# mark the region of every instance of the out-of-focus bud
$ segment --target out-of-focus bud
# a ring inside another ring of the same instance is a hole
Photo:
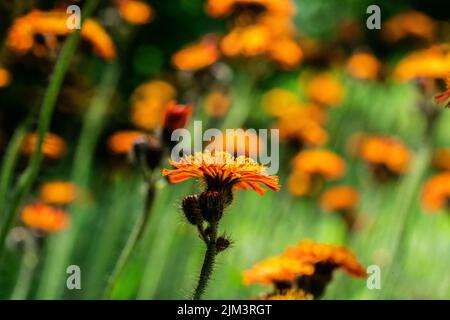
[[[141,136],[136,139],[130,152],[130,157],[132,162],[136,164],[144,164],[150,169],[155,169],[160,163],[163,155],[163,151],[162,147],[160,143],[157,139],[152,136]]]
[[[198,199],[202,214],[204,219],[209,222],[216,222],[220,220],[222,216],[224,207],[224,202],[223,193],[218,191],[205,191],[200,194]]]
[[[184,128],[187,124],[191,116],[194,108],[190,105],[177,104],[175,101],[171,101],[168,105],[165,112],[164,116],[163,129],[163,141],[168,145],[172,144],[171,140],[171,136],[173,132],[177,129]]]
[[[185,216],[189,223],[193,225],[200,225],[203,221],[203,220],[199,203],[198,196],[196,195],[188,195],[183,199],[182,204],[182,208]]]
[[[224,235],[219,237],[218,237],[216,241],[216,249],[217,253],[219,253],[227,249],[232,243],[232,241],[225,236]]]

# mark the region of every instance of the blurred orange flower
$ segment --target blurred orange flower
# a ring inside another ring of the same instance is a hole
[[[340,156],[335,153],[325,149],[313,149],[301,151],[293,158],[293,167],[294,171],[301,172],[310,175],[316,175],[321,176],[328,180],[333,180],[341,177],[344,175],[346,168],[345,161]]]
[[[145,133],[141,131],[133,130],[125,130],[123,131],[119,131],[111,135],[108,139],[107,145],[109,150],[115,154],[120,155],[128,154],[132,148],[136,140],[141,137],[145,135]]]
[[[296,66],[302,61],[303,57],[303,52],[299,44],[299,43],[288,37],[284,37],[274,40],[269,47],[269,56],[274,60],[280,63],[284,67],[288,69],[294,68]]]
[[[235,156],[244,156],[252,158],[256,160],[259,152],[265,152],[265,146],[263,141],[261,140],[256,132],[251,130],[237,129],[232,129],[231,131],[227,130],[209,144],[207,146],[205,149],[212,151],[225,151]]]
[[[69,217],[67,213],[61,209],[42,203],[36,203],[30,204],[24,207],[21,213],[21,219],[24,224],[29,227],[35,229],[51,233],[59,231],[66,229],[69,224]]]
[[[358,261],[353,252],[345,247],[335,246],[327,244],[316,243],[310,240],[303,240],[293,247],[288,248],[284,255],[286,257],[297,259],[303,262],[316,266],[324,263],[333,265],[336,268],[342,268],[350,275],[356,277],[366,277],[366,272],[363,266]]]
[[[7,69],[0,67],[0,88],[2,88],[8,86],[11,80],[11,75],[9,71]]]
[[[146,3],[142,1],[130,0],[118,0],[117,4],[120,16],[126,21],[131,24],[144,24],[149,23],[153,19],[154,13],[152,7]]]
[[[138,87],[134,92],[132,96],[131,120],[133,124],[139,128],[147,130],[153,130],[161,126],[164,118],[164,112],[169,102],[175,98],[176,92],[173,86],[167,82],[159,80],[153,80]]]
[[[59,204],[69,204],[75,200],[79,193],[78,188],[74,184],[70,182],[60,181],[54,181],[48,182],[43,184],[40,188],[39,193],[39,199],[46,203]]]
[[[250,57],[263,54],[268,50],[272,40],[270,30],[264,26],[255,24],[243,27],[236,27],[221,39],[221,50],[225,55],[234,57],[235,56],[241,55]]]
[[[307,294],[304,290],[294,289],[290,289],[286,290],[281,293],[271,294],[265,295],[257,299],[260,300],[313,300],[314,298],[312,294]]]
[[[7,43],[8,47],[17,52],[24,53],[32,49],[35,44],[35,34],[54,35],[58,36],[70,34],[74,30],[67,28],[67,14],[63,11],[44,11],[34,10],[29,13],[16,19],[10,29],[7,36]],[[81,37],[91,43],[96,53],[105,59],[110,60],[114,58],[116,53],[114,44],[109,36],[101,25],[92,19],[87,19],[83,25],[81,32]],[[38,53],[43,51],[38,49]]]
[[[340,82],[332,75],[328,73],[322,73],[312,78],[307,85],[306,90],[306,94],[311,100],[324,106],[336,106],[340,104],[343,100],[344,96],[344,89]]]
[[[431,212],[438,211],[444,208],[450,208],[450,171],[448,171],[435,175],[428,179],[424,186],[422,194],[422,203],[425,209]]]
[[[404,174],[408,169],[411,158],[411,152],[402,142],[392,137],[378,136],[362,136],[359,146],[359,156],[370,164],[376,166],[380,166],[387,169],[390,172],[394,174]]]
[[[329,189],[324,192],[321,196],[320,200],[320,204],[323,209],[327,211],[334,212],[347,212],[355,210],[359,200],[359,192],[354,188],[350,186],[337,186]]]
[[[55,134],[51,133],[47,133],[44,138],[42,146],[42,153],[44,157],[54,160],[58,159],[65,155],[67,150],[67,146],[65,142],[62,138]],[[25,137],[22,143],[21,151],[23,155],[30,156],[36,152],[37,142],[37,138],[38,138],[36,133],[28,133]]]
[[[294,12],[294,8],[292,0],[208,0],[206,5],[206,9],[207,13],[214,17],[224,17],[236,12],[243,13],[252,12],[256,14],[267,13],[283,15],[292,15]]]
[[[263,185],[274,191],[279,191],[278,176],[268,176],[265,166],[257,163],[253,160],[244,156],[235,157],[226,152],[212,152],[206,151],[203,153],[197,153],[194,155],[186,156],[177,162],[169,159],[169,164],[176,169],[163,169],[163,176],[167,176],[172,183],[177,183],[192,178],[201,178],[206,183],[208,190],[220,191],[233,188],[247,190],[252,189],[261,195],[268,191],[259,185]]]
[[[412,10],[402,12],[389,19],[383,23],[383,27],[381,31],[382,36],[388,43],[393,43],[408,37],[413,37],[428,41],[432,41],[437,31],[437,23],[432,18],[421,12]]]
[[[229,109],[231,105],[232,101],[230,94],[225,92],[221,90],[216,90],[209,93],[206,97],[204,103],[204,108],[208,116],[212,118],[221,118],[225,116]]]
[[[302,262],[301,260],[292,257],[276,256],[265,260],[256,264],[250,269],[243,272],[243,281],[246,285],[258,283],[266,285],[270,285],[277,282],[284,282],[286,281],[291,282],[301,275],[310,275],[314,273],[314,268],[311,264]]]
[[[205,36],[197,43],[189,45],[174,54],[172,58],[172,62],[178,69],[183,70],[195,71],[196,70],[202,69],[214,63],[218,60],[220,56],[220,52],[218,46],[218,39],[216,35],[211,34]]]
[[[377,58],[373,55],[368,53],[355,53],[348,59],[346,67],[348,73],[352,76],[356,78],[367,80],[372,80],[377,78],[380,73],[381,68],[381,64]]]
[[[264,110],[271,115],[276,116],[281,116],[287,112],[292,109],[297,109],[297,106],[300,102],[297,96],[292,92],[288,90],[280,88],[274,88],[265,93],[262,98],[262,105]]]
[[[394,76],[397,80],[406,81],[416,78],[439,78],[444,79],[450,72],[450,52],[448,46],[442,45],[436,45],[427,49],[418,51],[411,53],[401,60],[394,70]]]

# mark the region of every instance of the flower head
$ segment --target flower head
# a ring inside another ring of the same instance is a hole
[[[257,283],[268,285],[279,282],[290,282],[292,281],[301,275],[310,275],[314,273],[314,268],[311,264],[305,263],[297,259],[283,256],[276,256],[278,257],[273,257],[256,264],[250,269],[243,272],[243,281],[246,285]]]
[[[183,70],[195,71],[206,67],[216,62],[219,58],[220,54],[218,46],[218,38],[214,35],[207,35],[201,39],[198,43],[192,44],[189,45],[174,54],[172,58],[172,62],[178,69]]]
[[[69,222],[69,217],[66,212],[53,206],[38,202],[36,203],[30,204],[24,207],[21,213],[21,219],[24,224],[31,228],[39,230],[46,232],[55,232],[60,231],[64,229],[68,226]]]
[[[435,21],[424,13],[418,11],[411,10],[402,12],[389,19],[383,24],[383,28],[381,31],[383,38],[391,44],[408,37],[412,37],[422,39],[426,41],[430,41],[433,39],[437,29],[437,25]]]
[[[118,0],[117,4],[120,16],[126,21],[131,24],[137,24],[137,25],[149,23],[153,19],[154,13],[152,7],[146,3],[142,1],[130,0]]]
[[[350,211],[354,210],[358,203],[359,199],[359,195],[358,191],[354,188],[350,186],[339,186],[328,189],[321,195],[320,201],[321,207],[328,211],[336,212],[337,211]]]
[[[79,191],[77,187],[72,183],[63,181],[54,181],[48,182],[43,184],[40,188],[39,192],[39,196],[42,201],[47,203],[58,204],[68,204],[74,201],[78,195]]]
[[[181,182],[190,178],[200,178],[206,183],[208,190],[214,190],[219,191],[230,188],[242,189],[246,190],[251,189],[255,190],[258,194],[263,194],[266,190],[260,186],[263,185],[274,191],[279,191],[278,176],[269,176],[264,165],[259,164],[253,160],[244,156],[235,157],[226,152],[214,152],[206,151],[203,153],[197,153],[194,155],[186,156],[177,162],[169,159],[169,163],[176,169],[163,169],[163,175],[168,176],[170,181],[173,183]]]
[[[307,293],[303,290],[295,289],[289,289],[282,292],[273,294],[267,294],[257,299],[260,300],[313,300],[314,298],[312,294]]]
[[[108,139],[107,145],[109,150],[115,154],[128,154],[132,149],[136,141],[137,140],[145,135],[145,133],[141,131],[135,130],[125,130],[123,131],[119,131],[111,135]]]
[[[450,171],[448,171],[435,175],[427,180],[423,189],[422,196],[422,203],[426,210],[432,212],[437,211],[446,207],[449,208],[450,202]]]
[[[437,169],[450,171],[450,148],[439,148],[435,150],[433,155],[432,162],[433,167],[437,168]]]
[[[332,180],[339,178],[345,173],[346,167],[344,160],[340,156],[333,152],[325,149],[313,149],[309,150],[305,150],[300,152],[294,157],[293,162],[293,167],[294,171],[301,172],[310,175],[316,175],[324,177],[325,179]]]
[[[308,84],[306,89],[308,97],[313,101],[320,104],[324,106],[336,106],[340,104],[343,100],[344,96],[344,89],[340,82],[332,75],[327,73],[323,73],[314,77]]]
[[[350,75],[356,78],[361,79],[368,80],[372,80],[377,78],[379,74],[381,69],[381,65],[378,59],[374,55],[367,53],[356,53],[349,58],[346,65],[347,71]]]
[[[7,69],[0,67],[0,88],[2,88],[8,86],[11,80],[11,75],[9,71]]]
[[[42,146],[42,153],[44,157],[54,160],[61,158],[65,154],[67,150],[67,146],[65,142],[62,138],[55,134],[51,133],[47,133],[44,138]],[[22,154],[29,156],[36,152],[37,143],[38,137],[36,133],[30,133],[25,136],[22,144],[21,149]]]

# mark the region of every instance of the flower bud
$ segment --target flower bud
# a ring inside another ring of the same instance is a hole
[[[163,129],[162,136],[163,134],[163,140],[169,147],[172,143],[171,138],[173,132],[177,129],[184,128],[187,124],[190,117],[193,111],[193,107],[190,105],[176,104],[176,101],[171,101],[168,105],[165,112],[164,116]]]
[[[221,219],[224,207],[224,201],[222,192],[216,191],[205,191],[200,194],[199,199],[199,203],[203,217],[206,221],[211,222],[216,222]]]
[[[130,155],[131,160],[133,163],[146,165],[150,169],[155,169],[160,163],[161,159],[163,155],[163,150],[161,145],[159,141],[155,138],[151,136],[143,136],[136,139],[131,150]]]
[[[216,243],[216,249],[217,253],[221,252],[227,249],[232,243],[232,241],[228,239],[228,238],[224,236],[221,236],[217,238]]]
[[[197,195],[188,195],[183,199],[182,204],[182,208],[185,216],[189,223],[193,225],[198,225],[202,223],[203,221],[198,199]]]

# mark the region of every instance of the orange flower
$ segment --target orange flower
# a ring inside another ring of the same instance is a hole
[[[338,105],[343,101],[344,95],[344,89],[337,79],[333,75],[326,73],[317,75],[307,83],[306,94],[311,100],[324,106],[334,106]]]
[[[308,263],[304,263],[298,259],[282,256],[276,256],[278,257],[273,257],[256,264],[250,269],[243,272],[243,281],[246,285],[258,283],[266,285],[270,285],[277,282],[291,282],[301,275],[310,275],[314,273],[314,267]]]
[[[114,153],[119,155],[128,154],[132,148],[136,140],[141,137],[145,135],[145,133],[140,131],[132,130],[127,130],[123,131],[119,131],[111,135],[108,140],[107,144],[110,151]]]
[[[421,12],[410,10],[396,15],[383,23],[383,27],[381,31],[383,37],[387,42],[392,43],[396,42],[407,37],[414,37],[428,41],[432,41],[437,30],[437,24],[432,18]]]
[[[446,170],[450,171],[450,148],[440,148],[435,150],[433,155],[432,164],[435,168],[442,170]]]
[[[153,80],[138,87],[134,92],[132,96],[131,120],[135,126],[147,130],[153,130],[162,125],[165,110],[169,102],[175,98],[176,92],[172,85],[164,81],[158,80]]]
[[[338,186],[329,189],[322,194],[320,201],[321,207],[328,211],[338,211],[342,212],[347,211],[353,211],[357,205],[359,200],[359,195],[358,191],[354,188],[350,186]]]
[[[422,203],[425,209],[431,212],[450,207],[450,170],[433,176],[425,184],[422,194]]]
[[[244,156],[256,159],[259,153],[264,152],[265,148],[264,142],[260,139],[256,131],[250,130],[238,129],[234,129],[230,131],[226,130],[226,132],[221,134],[221,136],[217,137],[211,143],[207,145],[206,149],[212,151],[225,151],[236,156]]]
[[[128,0],[118,0],[117,4],[120,16],[126,21],[131,24],[144,24],[148,23],[152,20],[154,15],[152,7],[146,3],[142,1]]]
[[[54,181],[43,184],[40,188],[40,200],[47,203],[58,204],[68,204],[74,201],[78,195],[78,189],[73,183],[61,181]]]
[[[265,295],[259,298],[258,300],[313,300],[314,298],[312,294],[308,294],[303,290],[294,289],[290,289],[282,292],[283,293],[278,293]]]
[[[251,25],[243,27],[236,27],[233,29],[226,35],[222,38],[220,46],[223,53],[228,56],[236,56],[241,55],[250,57],[263,54],[267,51],[272,40],[270,29],[262,25]]]
[[[69,223],[69,217],[65,211],[49,205],[41,203],[34,203],[24,207],[21,213],[21,219],[24,224],[31,228],[36,229],[50,233],[60,231],[66,229]]]
[[[377,78],[379,74],[381,69],[381,65],[378,59],[374,55],[367,53],[356,53],[348,59],[346,67],[349,74],[356,78],[368,80],[372,80]]]
[[[9,71],[7,69],[0,67],[0,88],[2,88],[8,86],[11,80],[11,76]]]
[[[297,109],[297,105],[299,104],[299,99],[295,94],[288,90],[280,88],[275,88],[265,93],[262,98],[262,105],[265,111],[271,115],[276,116],[281,116],[287,112],[292,109]]]
[[[42,146],[42,152],[43,156],[48,158],[54,160],[61,158],[65,154],[67,150],[67,146],[64,140],[60,137],[55,134],[51,133],[47,133],[44,138]],[[37,140],[37,133],[30,133],[25,136],[22,144],[21,149],[22,154],[29,156],[36,152]]]
[[[218,44],[218,40],[216,35],[208,35],[204,37],[197,43],[189,45],[174,54],[172,58],[172,62],[178,69],[183,70],[195,71],[196,70],[202,69],[214,63],[219,59],[220,55]]]
[[[333,180],[342,177],[345,172],[346,168],[344,160],[338,155],[330,151],[323,149],[314,149],[310,150],[305,150],[300,152],[294,157],[293,161],[293,165],[294,171],[304,173],[310,175],[318,175],[323,177],[328,180]]]
[[[394,70],[394,77],[401,81],[408,81],[417,78],[440,78],[444,79],[450,72],[450,52],[447,46],[441,45],[436,45],[427,49],[411,53],[401,60]]]
[[[360,157],[372,165],[385,167],[387,169],[392,173],[397,174],[402,174],[406,172],[409,166],[411,157],[411,153],[407,147],[403,143],[396,139],[390,137],[378,136],[367,136],[361,138],[358,152]]]
[[[288,69],[292,69],[300,63],[303,58],[303,52],[301,48],[297,42],[292,39],[287,37],[283,37],[274,41],[269,47],[269,53],[270,57],[281,64],[284,67]]]
[[[229,109],[232,103],[230,95],[220,90],[216,90],[209,93],[206,97],[204,103],[204,108],[209,117],[216,118],[221,118],[225,116]]]
[[[291,195],[300,197],[309,194],[312,188],[313,183],[310,175],[302,172],[297,171],[293,171],[289,176],[287,182],[288,190]]]
[[[39,34],[61,36],[70,34],[73,30],[67,27],[67,21],[68,15],[63,11],[44,11],[34,10],[27,14],[16,19],[8,32],[7,41],[8,47],[20,53],[25,53],[32,49],[35,44],[35,35]],[[111,39],[102,26],[92,19],[87,19],[83,25],[81,32],[81,37],[91,43],[96,53],[102,57],[109,60],[115,58],[115,47]],[[42,50],[37,51],[42,53]]]
[[[224,152],[212,152],[206,151],[203,153],[197,153],[194,155],[186,156],[177,162],[169,159],[169,164],[176,168],[172,170],[163,168],[163,175],[168,176],[170,181],[173,183],[181,182],[190,178],[199,178],[203,179],[207,186],[208,190],[220,191],[224,189],[232,188],[248,190],[251,189],[262,195],[266,190],[259,185],[264,185],[274,191],[279,191],[278,177],[268,175],[264,166],[245,156],[234,157],[228,153]]]
[[[293,247],[288,248],[283,256],[290,258],[297,259],[305,263],[316,266],[319,264],[329,264],[333,265],[337,268],[342,268],[350,275],[356,277],[366,277],[366,272],[362,265],[358,262],[356,257],[351,250],[347,249],[347,248],[325,244],[316,243],[310,240],[303,240]]]

